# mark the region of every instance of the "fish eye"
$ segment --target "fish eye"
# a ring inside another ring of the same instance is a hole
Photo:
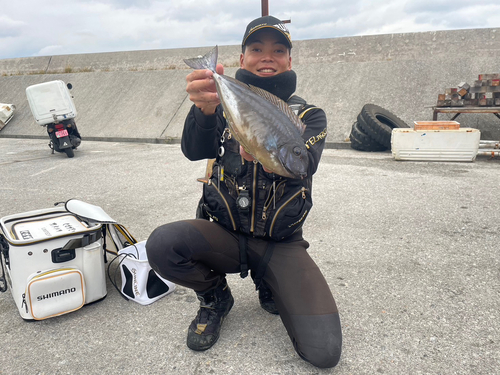
[[[301,148],[299,146],[295,146],[293,149],[293,153],[297,156],[300,156],[302,152]]]

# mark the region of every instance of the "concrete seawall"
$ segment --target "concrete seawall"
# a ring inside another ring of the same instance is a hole
[[[348,137],[352,124],[365,103],[381,105],[411,125],[416,120],[432,120],[431,106],[436,102],[438,94],[465,81],[471,85],[480,73],[500,73],[500,29],[443,31],[296,41],[292,53],[292,65],[298,76],[297,94],[325,110],[329,123],[328,148],[348,147]],[[46,137],[44,128],[36,125],[30,111],[25,93],[26,86],[58,79],[74,84],[73,93],[78,113],[76,120],[83,137],[95,140],[115,140],[153,142],[179,142],[184,120],[191,104],[185,91],[185,77],[191,70],[183,63],[182,59],[206,53],[210,48],[193,48],[21,58],[0,60],[0,102],[15,104],[17,108],[14,118],[0,133],[0,137]],[[500,121],[491,114],[462,114],[457,120],[463,125],[481,129],[482,139],[500,139]],[[219,46],[219,60],[226,68],[225,74],[233,76],[239,64],[240,46]],[[449,115],[441,115],[440,119],[448,119]]]

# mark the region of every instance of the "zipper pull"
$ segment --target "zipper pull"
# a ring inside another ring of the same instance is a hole
[[[302,198],[305,200],[306,199],[305,188],[303,188],[302,191]]]
[[[28,313],[28,309],[25,297],[25,296],[24,292],[22,295],[22,302],[21,309],[24,305],[25,307],[26,313]]]

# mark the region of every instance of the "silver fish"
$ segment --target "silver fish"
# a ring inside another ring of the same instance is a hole
[[[305,125],[283,100],[264,90],[254,86],[245,84],[231,77],[217,74],[216,69],[218,50],[217,46],[203,57],[183,60],[187,65],[194,69],[208,69],[212,71],[217,90],[231,133],[244,149],[266,168],[281,176],[292,178],[307,178],[308,155],[302,135],[305,129]]]

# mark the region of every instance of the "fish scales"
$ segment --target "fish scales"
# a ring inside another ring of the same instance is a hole
[[[185,59],[186,64],[195,69],[209,69],[213,72],[213,76],[219,96],[230,130],[234,137],[241,145],[249,153],[267,169],[272,171],[281,176],[292,178],[303,178],[307,177],[308,155],[302,135],[305,126],[285,102],[268,92],[257,87],[245,84],[233,78],[216,73],[217,47],[201,58]]]
[[[227,119],[231,126],[232,132],[236,139],[243,147],[246,151],[250,153],[258,160],[270,159],[270,165],[264,166],[280,175],[289,176],[289,174],[284,168],[278,157],[277,152],[280,143],[290,138],[297,137],[301,139],[299,131],[295,127],[285,126],[288,121],[287,117],[283,112],[277,111],[275,105],[251,91],[246,87],[242,87],[240,82],[235,83],[228,77],[222,77],[220,76],[215,79],[220,80],[219,85],[227,88],[227,94],[221,96]],[[252,124],[266,124],[269,126],[255,126]],[[254,109],[259,107],[259,112]],[[221,91],[226,92],[223,88]],[[285,104],[286,108],[290,107]],[[258,147],[262,145],[265,147]]]
[[[279,139],[296,135],[300,136],[298,130],[283,125],[284,121],[284,114],[273,110],[273,104],[270,103],[252,92],[243,91],[237,86],[231,90],[237,99],[238,95],[246,96],[246,101],[236,100],[227,101],[223,99],[223,105],[226,110],[226,116],[233,126],[233,128],[237,134],[237,138],[240,133],[247,133],[248,139],[240,136],[242,145],[251,148],[249,144],[253,141],[259,144],[266,143],[276,147]],[[264,123],[272,125],[265,127],[257,127],[250,125],[255,123]],[[261,108],[257,113],[253,108]],[[238,103],[234,107],[232,103]]]

